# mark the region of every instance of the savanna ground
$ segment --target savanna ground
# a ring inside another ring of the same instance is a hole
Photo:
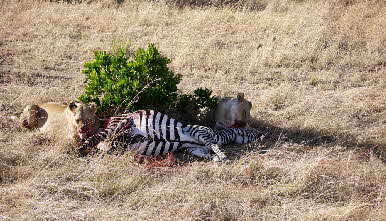
[[[296,0],[204,1],[172,0],[164,2],[139,0],[133,1],[90,1],[79,4],[31,1],[11,1],[1,0],[0,8],[0,220],[386,220],[386,167],[385,163],[386,125],[386,2],[381,0]],[[254,126],[268,133],[269,137],[257,144],[226,147],[233,163],[221,165],[211,162],[194,160],[179,167],[148,170],[133,160],[132,154],[96,156],[82,159],[69,150],[73,147],[56,136],[47,136],[21,129],[11,116],[18,116],[26,104],[53,101],[69,101],[82,94],[84,77],[81,72],[84,62],[93,59],[92,51],[97,49],[110,50],[114,41],[123,42],[131,41],[134,48],[153,42],[162,53],[173,60],[169,68],[184,76],[179,88],[187,93],[200,86],[210,88],[218,96],[234,96],[239,92],[244,92],[253,105]]]

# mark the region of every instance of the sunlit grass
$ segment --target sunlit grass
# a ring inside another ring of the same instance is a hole
[[[85,4],[67,4],[36,1],[1,2],[0,55],[0,220],[259,220],[382,220],[386,215],[386,190],[385,141],[386,103],[385,79],[386,29],[386,4],[382,1],[348,1],[344,0],[304,1],[196,1],[200,7],[190,1],[125,1],[118,6],[115,1],[101,0]],[[155,43],[160,52],[172,59],[171,68],[183,77],[180,90],[190,92],[199,86],[210,88],[218,96],[233,96],[242,91],[253,104],[253,125],[267,133],[267,137],[259,144],[226,147],[226,151],[232,160],[231,164],[221,165],[196,159],[188,160],[180,153],[180,167],[147,170],[142,164],[135,162],[131,153],[120,155],[98,155],[87,158],[77,158],[70,143],[62,141],[61,134],[46,135],[21,129],[13,118],[18,116],[26,104],[52,101],[67,102],[82,94],[84,77],[81,72],[84,63],[91,60],[95,49],[111,50],[114,41],[131,42],[135,48]],[[260,150],[269,150],[261,155]]]

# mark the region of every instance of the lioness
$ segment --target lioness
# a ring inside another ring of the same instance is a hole
[[[244,98],[244,93],[239,93],[236,98],[226,97],[220,99],[214,112],[215,128],[247,127],[251,119],[250,111],[252,107],[252,103]]]
[[[71,140],[80,143],[81,139],[86,138],[96,133],[99,127],[99,120],[96,115],[96,104],[87,104],[74,101],[67,105],[52,102],[35,105],[35,104],[26,106],[20,117],[21,126],[30,129],[38,129],[43,132],[64,131],[66,137]]]

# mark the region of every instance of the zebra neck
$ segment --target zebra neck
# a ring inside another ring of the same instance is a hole
[[[182,125],[182,132],[185,134],[189,134],[191,133],[199,127],[198,125]]]

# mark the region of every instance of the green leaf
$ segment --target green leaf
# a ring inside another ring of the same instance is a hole
[[[164,107],[168,108],[173,107],[182,107],[187,105],[191,102],[197,102],[200,107],[204,107],[212,104],[211,90],[200,88],[194,91],[194,95],[177,94],[178,85],[182,79],[182,75],[176,74],[166,66],[172,61],[160,53],[154,44],[149,44],[147,49],[138,48],[136,51],[129,49],[126,43],[126,46],[116,49],[114,53],[109,53],[105,51],[94,51],[94,61],[85,62],[82,72],[85,76],[85,91],[79,98],[81,101],[88,102],[92,101],[98,103],[98,112],[104,116],[108,116],[120,109],[124,106],[131,104],[127,108],[131,111],[142,109]],[[138,100],[133,100],[137,96]]]

